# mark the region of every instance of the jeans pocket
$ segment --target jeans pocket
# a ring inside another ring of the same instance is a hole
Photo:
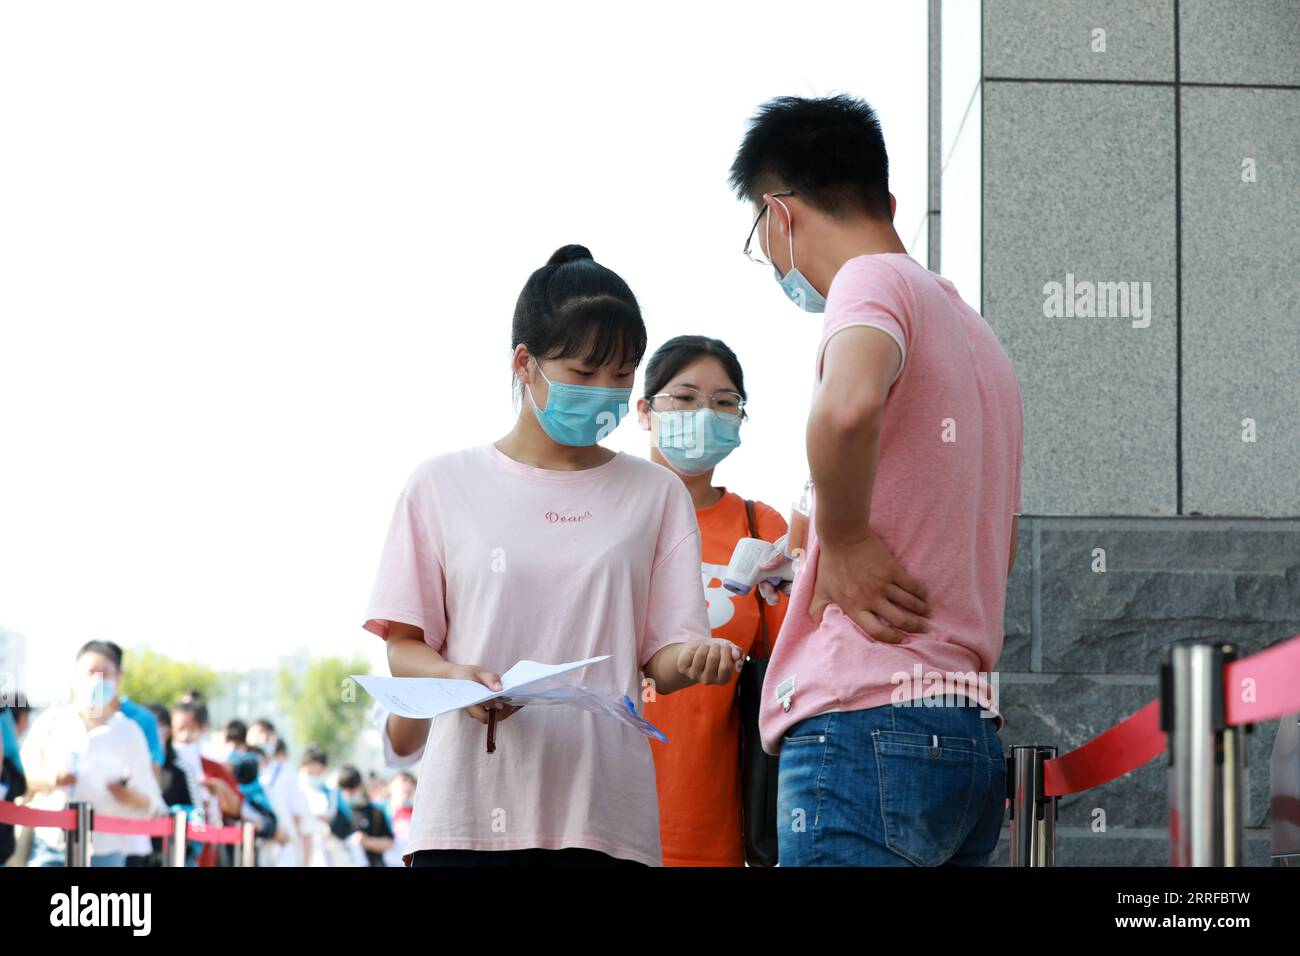
[[[956,853],[965,838],[973,795],[987,789],[988,761],[977,749],[974,739],[940,736],[938,747],[925,735],[876,729],[872,734],[877,766],[885,842],[889,849],[919,866],[937,866]]]

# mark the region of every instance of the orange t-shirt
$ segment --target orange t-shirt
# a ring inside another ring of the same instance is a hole
[[[669,744],[651,743],[656,772],[663,862],[665,866],[743,866],[739,745],[740,723],[735,678],[728,685],[696,686],[643,703],[644,716],[667,736]],[[731,641],[749,653],[752,646],[761,658],[760,602],[766,619],[769,643],[775,642],[789,599],[783,596],[777,605],[767,606],[755,591],[743,598],[722,588],[722,578],[738,539],[750,536],[743,497],[725,490],[715,505],[695,511],[701,532],[702,569],[701,576],[713,636]],[[754,502],[758,536],[772,542],[786,532],[787,523],[777,511],[760,502]]]

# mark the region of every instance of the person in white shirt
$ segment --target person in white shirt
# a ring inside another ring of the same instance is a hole
[[[112,705],[120,687],[120,656],[115,646],[106,642],[89,642],[77,652],[73,704],[50,707],[35,718],[21,749],[32,807],[40,809],[64,809],[72,802],[89,802],[96,814],[143,819],[166,812],[145,737],[139,726]],[[62,829],[40,826],[34,830],[31,866],[64,866],[66,841]],[[91,835],[92,866],[123,866],[131,837],[99,832]]]
[[[249,747],[261,751],[265,759],[260,776],[260,781],[276,815],[279,827],[287,838],[274,852],[274,866],[307,866],[311,862],[315,819],[312,814],[305,793],[300,785],[295,772],[289,767],[287,747],[279,737],[271,723],[264,719],[253,722],[248,728],[246,738]]]

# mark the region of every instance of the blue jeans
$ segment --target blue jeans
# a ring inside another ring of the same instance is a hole
[[[1005,811],[1005,761],[994,719],[982,716],[979,706],[922,706],[917,702],[913,707],[890,704],[858,711],[825,713],[797,722],[784,735],[780,753],[777,820],[781,866],[888,866],[987,865],[998,840]]]

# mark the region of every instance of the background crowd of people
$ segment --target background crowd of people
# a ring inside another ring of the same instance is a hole
[[[62,810],[74,802],[89,803],[97,815],[142,819],[184,811],[194,826],[218,826],[250,821],[255,825],[258,866],[401,866],[401,851],[410,819],[416,779],[404,770],[388,778],[346,764],[334,767],[321,747],[307,745],[295,760],[270,719],[234,720],[212,729],[203,695],[192,691],[175,701],[136,702],[122,693],[123,652],[116,643],[92,641],[78,650],[73,678],[74,701],[36,711],[25,703],[8,704],[0,712],[1,798],[38,809]],[[0,863],[10,866],[63,866],[66,858],[65,831],[55,827],[28,828],[0,825]],[[163,866],[166,849],[163,838],[95,832],[90,863],[95,866]],[[202,867],[233,865],[236,848],[188,841],[186,865]]]

